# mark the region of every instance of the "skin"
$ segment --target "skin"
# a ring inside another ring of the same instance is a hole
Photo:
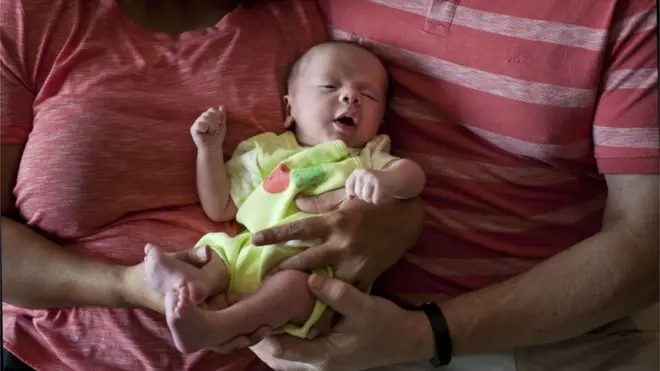
[[[307,287],[307,274],[299,270],[282,270],[266,277],[263,285],[256,293],[228,308],[217,312],[206,310],[199,307],[209,294],[225,291],[229,284],[227,268],[222,262],[217,266],[219,282],[210,281],[200,269],[161,253],[154,245],[147,249],[145,259],[147,278],[151,287],[164,295],[167,321],[178,349],[185,352],[192,352],[216,344],[225,342],[240,335],[252,333],[261,327],[278,328],[289,322],[302,325],[311,313],[315,299]],[[285,98],[290,116],[286,124],[296,123],[296,134],[302,145],[311,146],[338,139],[353,147],[362,147],[376,135],[384,113],[387,87],[387,74],[379,59],[369,52],[357,46],[343,43],[325,43],[312,48],[298,64],[289,94]],[[198,190],[203,209],[211,219],[218,221],[228,220],[235,216],[236,209],[229,195],[229,183],[222,155],[222,150],[226,126],[224,110],[212,108],[202,114],[191,127],[191,135],[198,148],[197,169]],[[366,201],[375,203],[417,196],[423,188],[425,176],[417,164],[407,160],[397,160],[383,171],[357,170],[347,181],[347,192]],[[337,117],[349,114],[357,125],[346,127],[336,121]]]
[[[122,266],[73,254],[21,223],[14,207],[15,201],[12,192],[24,145],[1,144],[2,225],[2,239],[3,301],[20,307],[37,309],[93,306],[106,307],[148,308],[161,313],[165,312],[163,296],[148,286],[144,279],[144,263],[131,266]],[[331,261],[336,277],[348,282],[369,282],[394,263],[417,238],[422,224],[423,207],[418,198],[375,207],[357,200],[343,202],[341,208],[295,224],[295,230],[311,231],[322,236],[323,248],[303,252],[302,258],[322,257]],[[228,11],[212,11],[212,6],[221,5],[230,8],[235,1],[162,1],[150,3],[140,0],[117,0],[124,12],[137,23],[155,31],[173,33],[198,29],[216,23]],[[210,348],[223,353],[229,353],[256,344],[272,329],[266,326],[246,336],[241,336]],[[217,274],[217,260],[204,254],[204,250],[188,249],[176,254],[178,258],[202,268],[209,275]],[[327,209],[328,205],[337,206],[344,197],[343,191],[314,198],[300,199],[297,204],[301,210],[312,213]],[[215,295],[208,299],[206,307],[213,310],[226,308],[229,298],[223,295]],[[268,232],[255,237],[259,240],[275,234]],[[382,234],[381,230],[392,230],[392,235]],[[208,14],[215,14],[215,19],[207,20]]]
[[[313,146],[330,141],[340,139],[350,148],[361,148],[377,135],[386,107],[387,73],[379,59],[367,50],[354,45],[342,43],[325,43],[313,47],[299,62],[294,72],[295,77],[289,85],[289,94],[284,97],[290,119],[286,121],[286,126],[296,123],[296,137],[303,146]],[[335,119],[346,114],[353,116],[356,122],[355,126],[346,128],[336,123]]]
[[[144,264],[129,266],[116,265],[100,260],[77,255],[49,240],[23,224],[15,209],[15,200],[12,193],[24,146],[13,144],[1,144],[2,232],[2,278],[3,302],[21,307],[38,309],[95,306],[106,307],[148,308],[161,313],[165,312],[162,295],[148,286],[144,279]],[[209,23],[215,23],[235,6],[236,1],[172,1],[148,2],[135,0],[117,2],[137,23],[145,25],[152,30],[174,33],[206,27]],[[182,252],[174,255],[179,259],[202,267],[208,260],[208,256],[198,256],[194,250],[182,248]],[[253,340],[249,336],[242,336],[223,346],[248,346]],[[222,301],[214,301],[215,307],[221,307]],[[252,335],[262,336],[265,332],[261,330]]]
[[[601,231],[546,261],[525,273],[496,285],[459,296],[439,303],[448,322],[453,343],[454,355],[481,353],[551,343],[571,338],[647,307],[658,300],[659,208],[658,175],[618,175],[605,175],[609,193]],[[270,336],[253,348],[256,354],[271,367],[277,370],[296,370],[301,368],[313,370],[354,370],[407,361],[420,361],[432,358],[434,341],[429,323],[423,313],[405,310],[384,299],[369,296],[338,280],[319,279],[309,287],[315,295],[346,317],[329,335],[305,342],[286,336]],[[317,235],[296,227],[285,226],[267,232],[264,244],[292,238],[313,238]],[[294,264],[286,264],[287,268],[305,269],[324,263],[324,259],[306,260],[298,258]],[[399,339],[411,339],[402,344]]]

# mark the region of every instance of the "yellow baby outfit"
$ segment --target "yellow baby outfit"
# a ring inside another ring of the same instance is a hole
[[[246,228],[234,238],[222,233],[208,233],[197,243],[209,245],[223,260],[227,267],[229,275],[229,293],[249,294],[258,290],[262,283],[262,278],[269,269],[283,260],[299,252],[299,248],[289,244],[258,247],[251,244],[251,237],[254,232],[311,216],[296,208],[295,199],[298,195],[317,195],[343,187],[348,176],[357,168],[382,169],[396,158],[389,154],[389,137],[382,135],[377,136],[361,150],[351,150],[340,140],[325,143],[312,147],[301,147],[292,132],[287,131],[283,134],[264,133],[242,142],[237,148],[232,158],[227,164],[231,197],[238,209],[236,220]],[[303,327],[287,323],[284,329],[289,334],[304,338],[325,309],[325,305],[317,300],[312,313]],[[332,271],[328,268],[314,272],[331,277]]]

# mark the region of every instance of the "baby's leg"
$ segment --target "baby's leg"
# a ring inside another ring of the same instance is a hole
[[[174,291],[179,291],[184,286],[186,286],[185,293],[190,295],[191,302],[198,303],[203,302],[207,297],[213,284],[209,281],[209,277],[200,269],[192,265],[175,258],[167,255],[158,249],[156,246],[148,244],[145,248],[145,277],[150,286],[155,290],[167,295]]]
[[[272,328],[278,328],[289,322],[303,325],[311,313],[316,299],[309,290],[307,283],[308,275],[304,272],[292,270],[285,270],[275,274],[267,279],[259,290],[248,298],[220,311],[207,311],[193,305],[181,305],[180,300],[190,300],[186,292],[178,296],[171,296],[168,300],[173,300],[172,307],[183,307],[187,308],[179,315],[168,315],[168,323],[174,335],[176,345],[179,350],[186,352],[193,352],[200,349],[225,343],[236,336],[249,334],[262,326],[268,326]]]

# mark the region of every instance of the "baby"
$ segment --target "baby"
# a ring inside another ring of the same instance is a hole
[[[197,166],[197,187],[203,210],[214,221],[238,220],[246,230],[233,238],[223,233],[211,233],[203,237],[197,245],[210,247],[222,260],[220,279],[213,282],[202,270],[170,257],[149,244],[145,251],[147,281],[152,287],[164,294],[167,320],[178,350],[188,352],[223,343],[239,335],[248,334],[261,327],[282,328],[287,333],[304,338],[325,309],[324,304],[316,300],[307,287],[307,273],[287,269],[265,277],[269,269],[298,252],[304,241],[292,241],[285,245],[258,247],[251,244],[251,235],[256,231],[310,216],[294,206],[297,195],[316,195],[344,187],[348,195],[374,204],[415,197],[422,191],[425,181],[424,173],[414,161],[394,157],[389,154],[389,138],[378,134],[388,98],[389,81],[387,71],[377,56],[355,43],[334,41],[315,45],[291,66],[285,99],[288,118],[283,125],[290,130],[281,135],[269,133],[258,135],[241,143],[228,163],[223,162],[222,149],[226,128],[224,109],[209,109],[199,117],[191,127],[191,133],[198,149]],[[250,294],[247,298],[223,310],[214,312],[199,307],[211,292]],[[314,273],[330,276],[332,272],[327,267]]]

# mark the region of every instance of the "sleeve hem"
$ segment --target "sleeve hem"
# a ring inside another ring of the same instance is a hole
[[[599,172],[603,174],[656,174],[660,173],[660,157],[643,157],[641,158],[601,158],[597,159],[598,167]]]

